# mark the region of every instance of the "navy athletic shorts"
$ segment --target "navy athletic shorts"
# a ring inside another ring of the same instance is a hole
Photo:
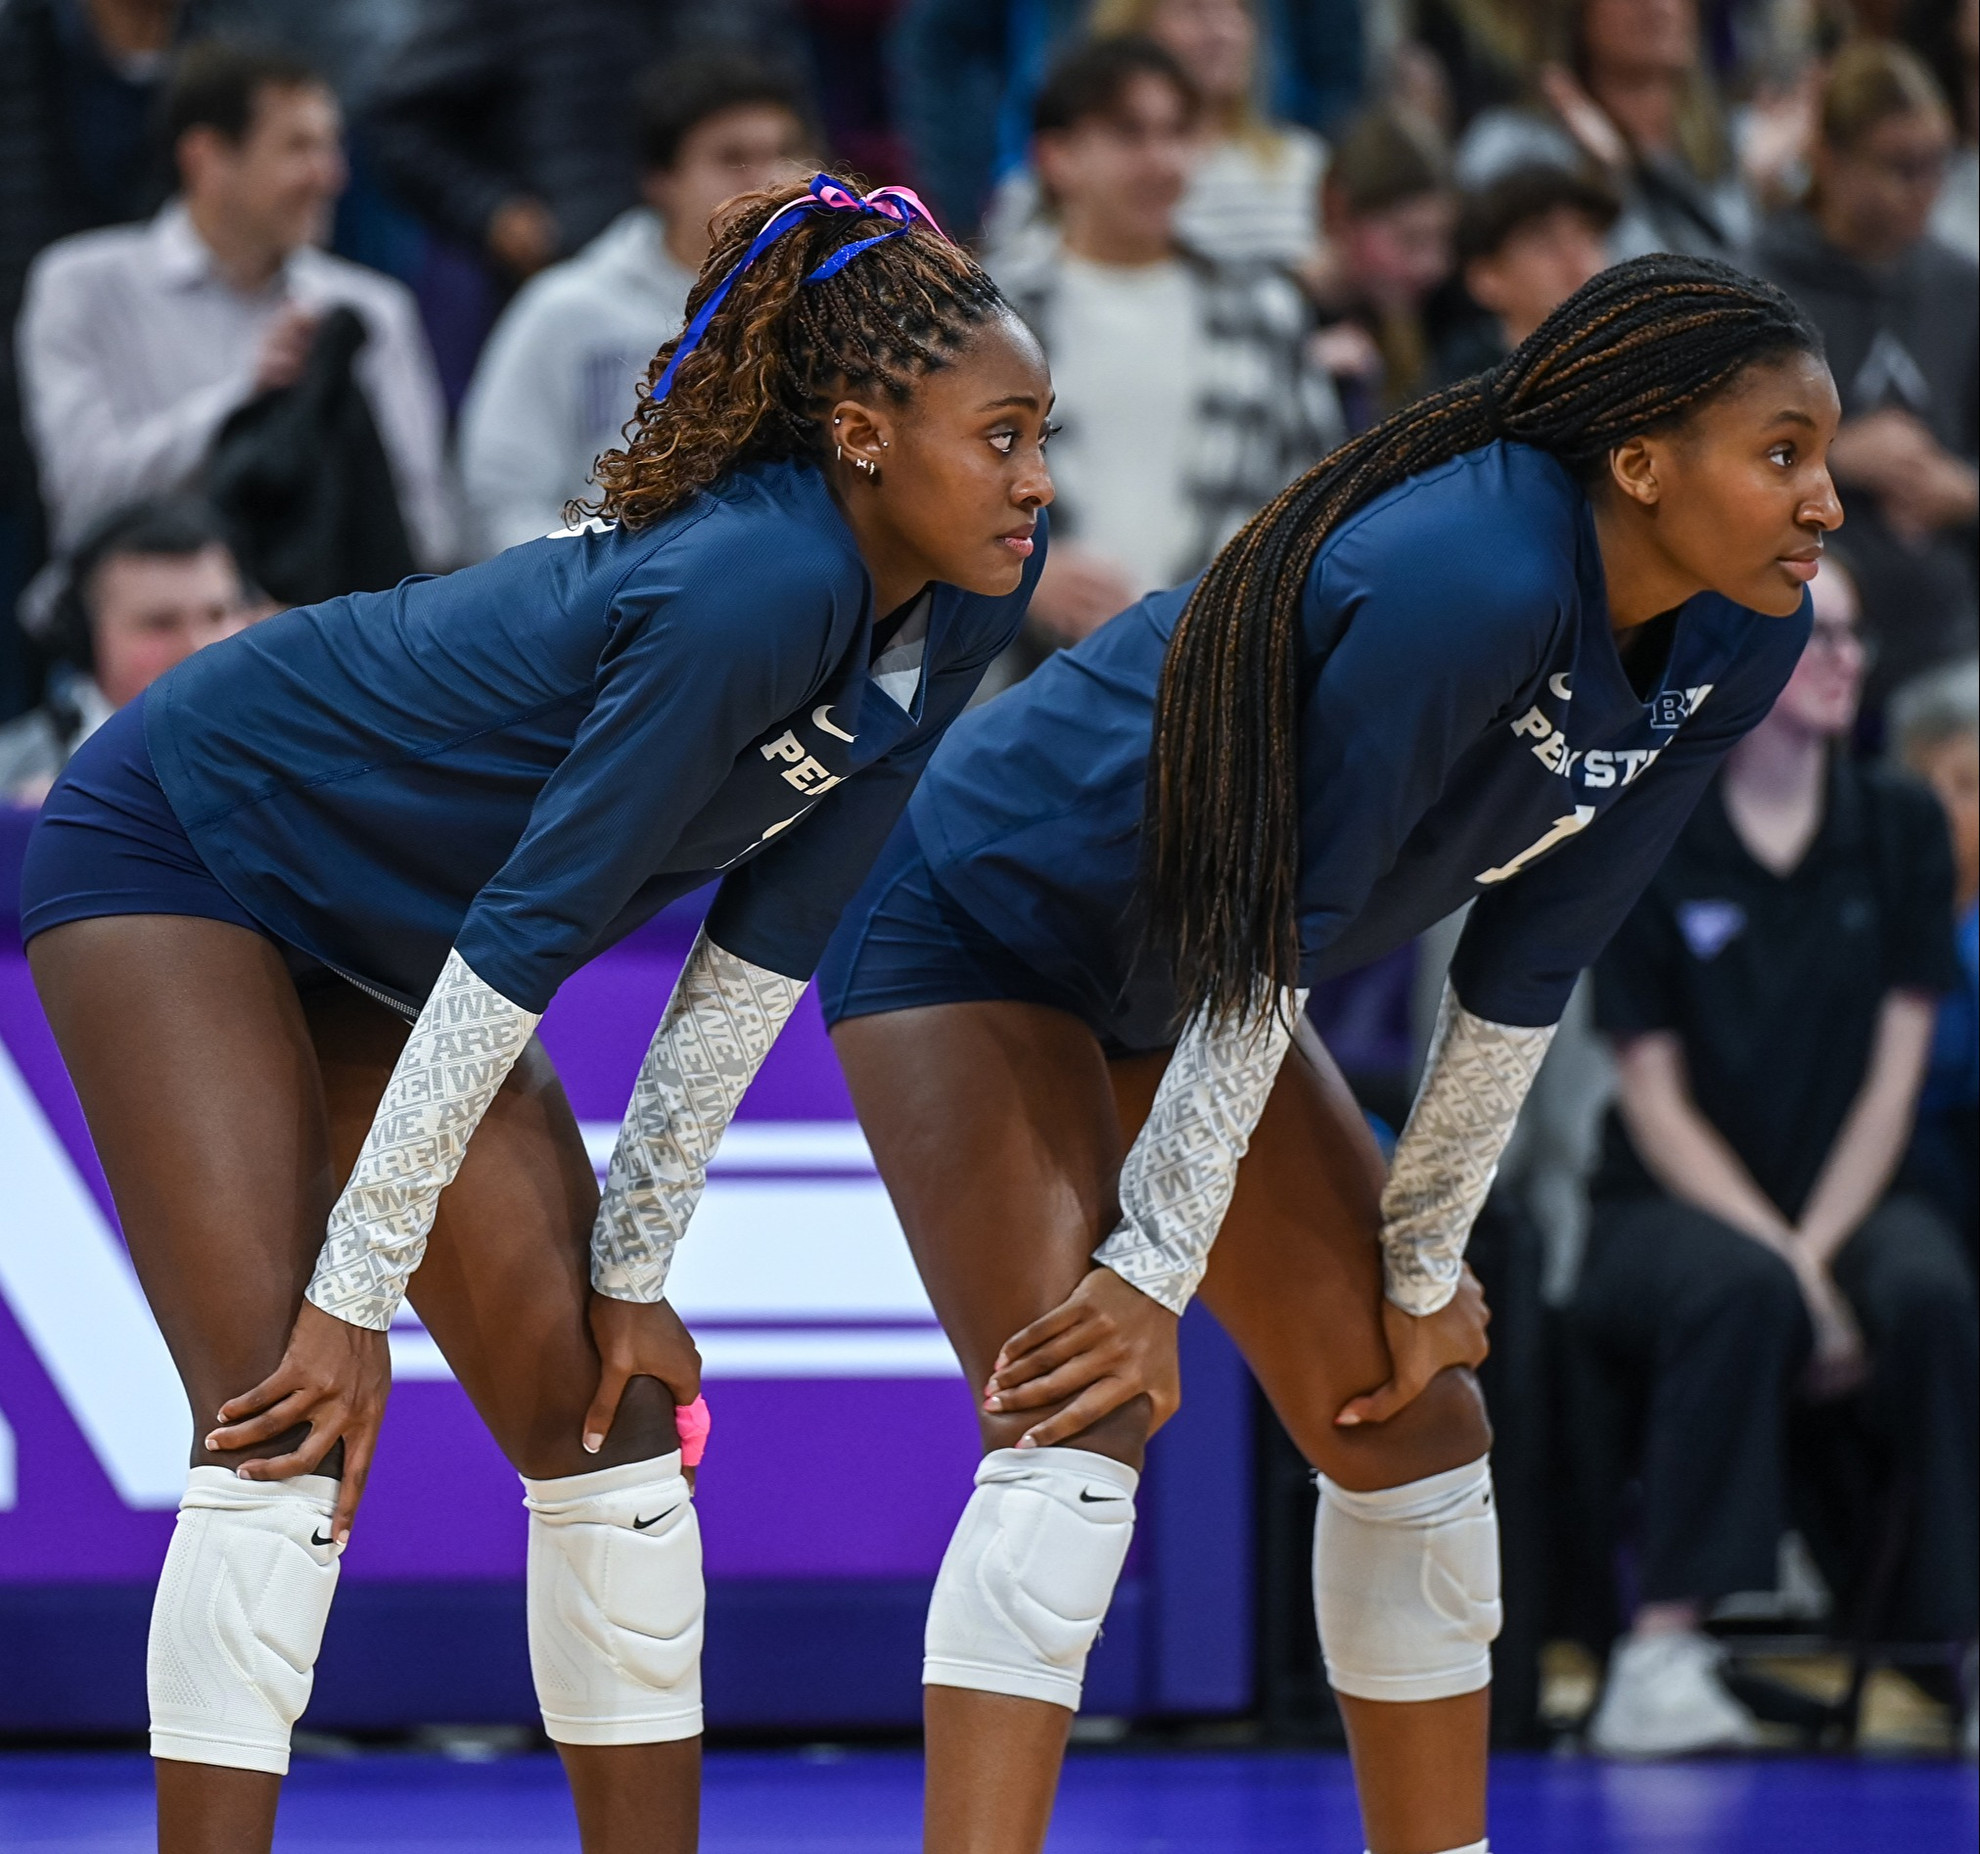
[[[76,752],[46,799],[28,841],[22,873],[21,934],[23,942],[48,929],[80,919],[121,914],[174,914],[211,918],[265,934],[267,930],[226,892],[201,859],[159,785],[145,741],[142,695],[109,718]]]
[[[843,915],[818,969],[818,992],[826,1022],[938,1004],[980,1001],[1032,1002],[1082,1015],[1079,1002],[1030,967],[998,940],[941,887],[929,867],[909,817],[901,817],[859,893]]]

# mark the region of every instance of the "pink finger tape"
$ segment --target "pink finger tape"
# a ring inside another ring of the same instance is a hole
[[[683,1468],[697,1468],[703,1459],[711,1426],[711,1416],[705,1397],[698,1396],[692,1403],[676,1406],[675,1417]]]

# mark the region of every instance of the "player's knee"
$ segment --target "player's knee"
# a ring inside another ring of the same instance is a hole
[[[288,1768],[291,1728],[305,1707],[338,1574],[339,1548],[330,1540],[337,1481],[320,1475],[277,1482],[244,1482],[228,1469],[203,1466],[192,1469],[154,1602],[148,1646],[147,1671],[153,1757],[281,1774]]]
[[[1077,1709],[1087,1658],[1108,1607],[1132,1536],[1138,1472],[1117,1461],[1080,1448],[1000,1449],[983,1458],[974,1489],[943,1560],[928,1614],[924,1683],[1002,1693]]]
[[[677,1453],[578,1475],[524,1482],[530,1515],[527,1581],[528,1626],[532,1668],[547,1735],[561,1744],[618,1745],[670,1741],[698,1736],[702,1723],[700,1664],[705,1601],[698,1522]]]
[[[1490,1646],[1501,1625],[1497,1515],[1488,1460],[1480,1459],[1453,1470],[1375,1492],[1351,1492],[1322,1476],[1315,1534],[1313,1575],[1316,1618],[1331,1685],[1349,1697],[1390,1702],[1422,1702],[1476,1691],[1490,1682]]]

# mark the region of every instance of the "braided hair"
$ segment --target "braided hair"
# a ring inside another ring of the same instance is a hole
[[[1178,619],[1158,684],[1144,814],[1142,880],[1149,946],[1171,965],[1183,1017],[1248,1018],[1297,983],[1299,824],[1297,709],[1303,588],[1322,542],[1348,515],[1410,478],[1501,438],[1538,447],[1587,478],[1626,440],[1680,423],[1756,363],[1823,351],[1819,331],[1780,291],[1716,261],[1658,254],[1604,270],[1553,312],[1503,363],[1413,403],[1337,448],[1252,519],[1207,568]]]
[[[737,466],[776,459],[826,454],[823,413],[843,393],[877,389],[897,403],[907,400],[918,377],[951,363],[1003,301],[995,286],[965,250],[923,223],[874,246],[821,282],[805,281],[835,250],[873,237],[873,218],[834,211],[807,217],[742,271],[662,399],[653,393],[680,343],[678,336],[658,349],[621,448],[607,452],[593,465],[598,497],[571,505],[572,516],[601,516],[636,528],[658,519]],[[726,207],[714,226],[714,244],[687,302],[690,322],[775,214],[808,191],[800,184],[743,194]]]

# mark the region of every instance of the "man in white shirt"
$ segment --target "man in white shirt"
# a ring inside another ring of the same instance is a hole
[[[998,284],[1037,334],[1051,361],[1061,431],[1051,449],[1056,495],[1052,551],[1029,610],[1035,645],[1072,643],[1141,595],[1197,573],[1239,526],[1344,435],[1330,380],[1305,358],[1306,308],[1294,283],[1269,265],[1212,260],[1177,236],[1176,218],[1198,147],[1199,95],[1172,55],[1148,38],[1094,40],[1069,54],[1045,80],[1034,108],[1033,159],[1051,218],[1049,237],[1025,240],[991,265]]]
[[[252,398],[297,379],[321,314],[346,303],[363,318],[369,337],[354,366],[388,459],[409,538],[422,564],[445,567],[454,554],[452,513],[444,466],[444,405],[413,298],[399,283],[319,249],[346,178],[336,98],[311,70],[283,56],[209,44],[186,54],[170,88],[165,117],[182,190],[150,223],[91,232],[59,241],[40,254],[29,273],[17,338],[24,407],[56,546],[67,549],[101,512],[140,497],[173,492],[193,483],[227,417]]]
[[[596,456],[617,446],[655,352],[681,326],[688,294],[711,245],[708,221],[726,200],[789,176],[816,145],[796,84],[754,61],[731,55],[674,61],[651,72],[638,95],[643,205],[625,212],[577,255],[532,279],[507,308],[484,350],[462,411],[460,457],[477,550],[489,554],[563,526],[565,503],[585,494]]]

